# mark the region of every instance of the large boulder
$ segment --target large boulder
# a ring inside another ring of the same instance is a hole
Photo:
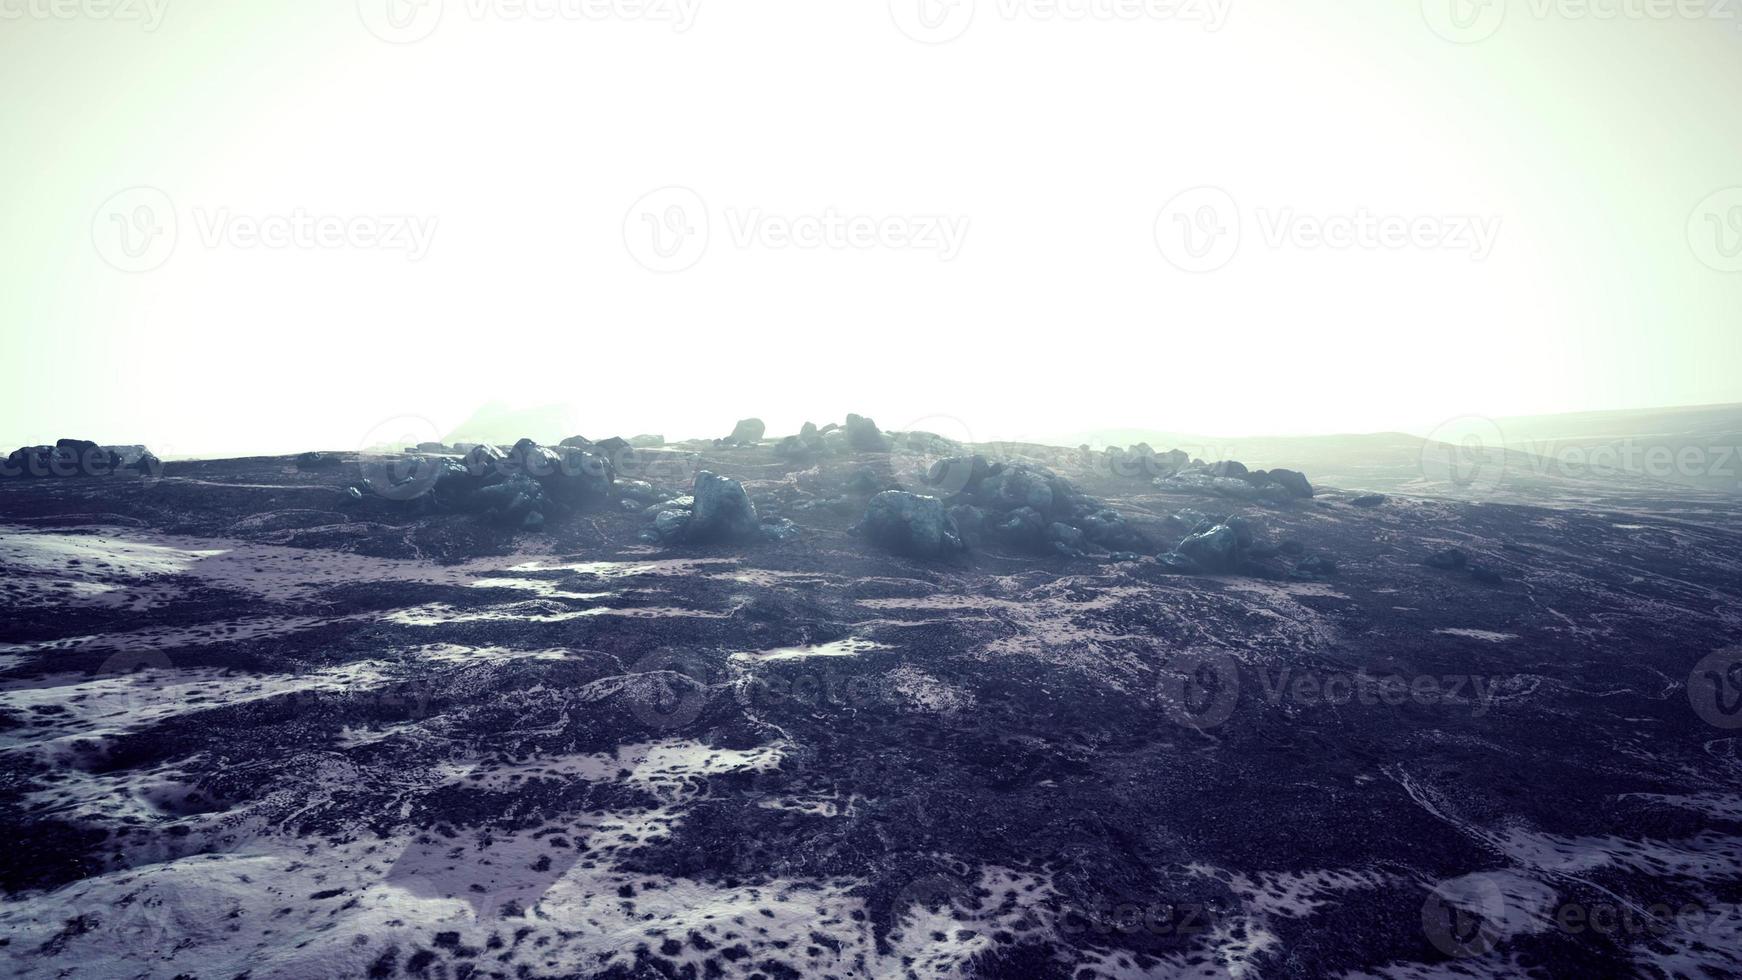
[[[996,507],[1007,510],[1028,507],[1044,515],[1052,513],[1055,502],[1054,488],[1047,475],[1041,471],[1024,467],[1014,467],[1005,470],[995,480],[991,494]]]
[[[1239,567],[1241,547],[1239,534],[1235,528],[1222,524],[1188,537],[1182,541],[1176,550],[1204,569],[1213,572],[1231,572]]]
[[[1314,490],[1305,475],[1297,471],[1285,469],[1272,469],[1267,472],[1268,482],[1282,488],[1291,496],[1296,498],[1309,499],[1314,496]]]
[[[694,500],[693,515],[685,535],[691,541],[716,541],[748,539],[760,534],[760,522],[755,508],[740,482],[703,470],[695,477],[693,493]]]
[[[888,451],[891,447],[890,440],[881,431],[873,420],[853,414],[848,414],[845,427],[847,443],[851,449],[859,451]]]
[[[563,448],[555,453],[557,461],[553,475],[543,480],[554,497],[567,503],[576,504],[603,501],[613,495],[616,475],[614,464],[608,456],[573,448]]]
[[[762,420],[755,418],[750,418],[739,421],[730,435],[722,441],[725,446],[754,446],[759,444],[766,432],[766,425]]]
[[[900,491],[886,491],[873,496],[863,521],[854,529],[878,547],[900,554],[923,559],[944,558],[962,551],[964,544],[955,522],[946,513],[942,501],[937,498]]]

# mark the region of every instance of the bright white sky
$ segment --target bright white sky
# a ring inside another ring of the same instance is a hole
[[[0,182],[0,356],[8,367],[0,445],[78,436],[184,454],[350,447],[412,415],[445,432],[486,402],[568,405],[584,434],[723,435],[738,416],[760,415],[777,435],[860,411],[892,429],[915,425],[988,440],[1126,426],[1234,435],[1430,428],[1444,418],[1742,400],[1742,272],[1723,272],[1742,233],[1742,186],[1742,30],[1730,19],[1583,18],[1515,0],[1494,35],[1467,46],[1446,41],[1440,0],[1279,0],[1194,1],[1176,18],[1049,20],[1046,0],[957,0],[927,33],[918,0],[654,1],[654,16],[514,16],[520,0],[425,0],[395,44],[386,0],[125,0],[160,23],[56,15],[46,0],[0,0]],[[1361,215],[1407,221],[1438,246],[1322,248],[1309,236]],[[788,247],[781,232],[832,215],[872,218],[885,233],[869,247]],[[300,215],[343,219],[326,242],[254,243]],[[414,217],[424,255],[400,247],[373,247],[369,219]],[[1220,269],[1190,273],[1185,229],[1228,226],[1242,229],[1203,254]],[[143,205],[174,214],[174,238],[120,237]],[[950,219],[950,258],[929,228],[934,215]],[[1498,230],[1490,242],[1462,229],[1468,216]],[[1186,17],[1225,14],[1219,31]]]

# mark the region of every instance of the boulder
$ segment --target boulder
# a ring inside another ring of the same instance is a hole
[[[993,529],[1000,540],[1009,546],[1021,549],[1038,549],[1044,542],[1044,536],[1048,523],[1044,515],[1033,507],[1020,507],[1007,513],[1000,519],[996,519]]]
[[[1055,522],[1047,527],[1047,539],[1054,549],[1066,557],[1079,557],[1084,554],[1088,542],[1083,530],[1061,522]]]
[[[550,476],[542,478],[547,488],[556,498],[570,504],[579,504],[604,500],[612,496],[615,490],[615,466],[607,456],[570,447],[566,447],[554,453],[556,461]]]
[[[147,449],[137,459],[125,465],[126,470],[143,476],[154,477],[158,476],[162,473],[163,467],[162,461]]]
[[[523,438],[514,445],[502,465],[537,479],[543,480],[556,476],[561,470],[563,459],[557,452],[542,446],[528,438]]]
[[[873,420],[853,414],[848,414],[845,427],[847,443],[850,448],[857,451],[888,451],[891,447],[890,440],[882,433]]]
[[[785,518],[773,521],[764,522],[761,527],[762,535],[772,541],[782,542],[794,539],[802,535],[801,529],[792,521]]]
[[[766,425],[762,420],[754,418],[739,420],[732,432],[723,442],[725,446],[754,446],[759,444],[766,432]]]
[[[884,491],[873,497],[864,518],[855,530],[878,547],[900,554],[923,559],[940,559],[961,552],[965,547],[955,522],[945,513],[942,501],[937,498],[900,491]]]
[[[1148,542],[1142,534],[1132,529],[1124,517],[1111,509],[1102,509],[1090,513],[1079,520],[1079,524],[1086,538],[1096,545],[1115,551],[1126,551],[1139,552],[1147,550]]]
[[[1493,585],[1502,584],[1505,580],[1501,574],[1484,566],[1476,565],[1470,565],[1468,571],[1473,579],[1484,584]]]
[[[471,448],[463,458],[462,464],[466,470],[474,476],[481,477],[496,474],[507,459],[506,454],[492,444],[478,444]]]
[[[340,464],[340,458],[335,454],[319,452],[305,452],[295,457],[295,465],[300,470],[309,470],[331,468]]]
[[[524,473],[512,473],[500,482],[478,489],[471,494],[469,500],[471,509],[495,523],[521,529],[532,529],[541,526],[545,521],[544,510],[547,502],[541,484]]]
[[[1376,508],[1386,503],[1388,499],[1386,495],[1374,493],[1355,497],[1349,502],[1354,506],[1364,508]]]
[[[562,440],[558,447],[569,448],[586,449],[590,448],[595,444],[590,440],[585,437],[577,435]]]
[[[629,445],[634,448],[656,448],[663,447],[666,441],[664,435],[654,434],[642,434],[629,438]]]
[[[1292,497],[1304,499],[1311,499],[1314,495],[1314,490],[1304,474],[1297,471],[1285,469],[1272,469],[1267,472],[1268,482],[1282,488]]]
[[[1054,488],[1045,472],[1025,467],[1013,467],[1003,471],[994,481],[990,495],[994,506],[1003,511],[1026,507],[1031,508],[1044,515],[1052,513],[1055,502]]]
[[[1183,540],[1176,550],[1191,559],[1204,569],[1213,572],[1232,572],[1239,566],[1241,547],[1238,532],[1232,527],[1224,524],[1190,536]]]
[[[959,456],[943,458],[932,463],[925,478],[927,483],[946,497],[960,494],[973,495],[977,493],[983,481],[995,471],[985,457],[977,454],[970,456]]]
[[[689,509],[672,508],[658,511],[653,520],[653,531],[660,541],[670,542],[684,538],[694,516]]]
[[[632,443],[620,437],[612,437],[595,443],[594,450],[601,452],[613,457],[632,451]]]
[[[694,501],[693,518],[686,532],[686,539],[694,541],[721,541],[745,539],[759,535],[760,523],[756,510],[740,482],[703,470],[695,478],[693,493]]]

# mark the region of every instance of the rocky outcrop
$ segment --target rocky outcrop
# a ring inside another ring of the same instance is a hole
[[[90,476],[109,476],[123,471],[123,456],[113,449],[88,440],[61,439],[53,446],[38,446],[22,447],[9,454],[0,468],[0,478],[66,478]]]

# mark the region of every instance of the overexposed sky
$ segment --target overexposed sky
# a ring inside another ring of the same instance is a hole
[[[0,0],[0,362],[0,446],[78,436],[184,454],[356,447],[380,432],[447,431],[485,402],[568,405],[583,434],[723,435],[738,416],[760,415],[775,434],[857,413],[987,440],[1119,427],[1240,435],[1430,428],[1447,417],[1742,401],[1742,115],[1742,14],[1715,2],[1707,16],[1659,18],[1644,1],[1457,0],[954,0],[721,3],[708,0]]]

